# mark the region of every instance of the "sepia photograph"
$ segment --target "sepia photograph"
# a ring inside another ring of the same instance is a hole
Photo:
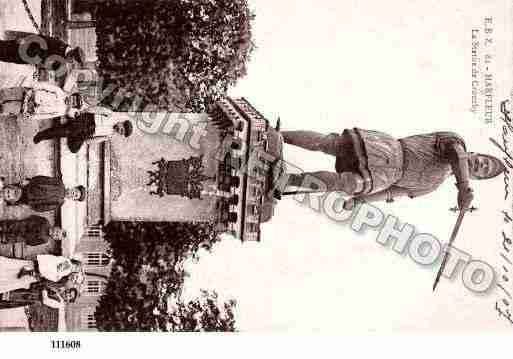
[[[353,335],[398,334],[509,334],[512,327],[513,219],[512,156],[513,122],[513,2],[502,0],[291,1],[245,0],[0,0],[0,330],[5,337],[14,332],[46,332],[52,340],[51,350],[79,350],[81,334],[107,332],[236,332],[240,334]]]

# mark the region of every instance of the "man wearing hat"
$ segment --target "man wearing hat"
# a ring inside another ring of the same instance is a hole
[[[34,138],[34,143],[39,143],[40,141],[61,138],[67,138],[68,146],[69,150],[73,153],[77,153],[85,141],[95,138],[108,137],[115,135],[129,137],[133,131],[133,127],[130,121],[118,118],[116,113],[105,108],[97,107],[96,108],[87,110],[86,112],[78,113],[76,117],[72,119],[67,123],[58,125],[54,127],[40,131]]]
[[[23,32],[9,32],[14,35],[12,39],[8,40],[0,40],[0,61],[21,64],[29,64],[36,65],[41,64],[52,70],[56,71],[67,62],[76,62],[82,67],[85,62],[85,55],[83,50],[79,47],[73,48],[63,41],[53,37]]]
[[[59,227],[51,226],[48,220],[42,216],[32,215],[23,219],[9,219],[0,221],[0,244],[8,244],[23,243],[28,246],[36,246],[48,243],[50,239],[57,241],[61,241],[66,238],[66,232]]]

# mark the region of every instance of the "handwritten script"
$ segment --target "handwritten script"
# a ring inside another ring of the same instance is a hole
[[[511,252],[513,248],[513,243],[512,238],[508,236],[507,232],[513,225],[513,220],[510,211],[510,205],[507,209],[502,211],[504,227],[501,234],[500,264],[501,270],[498,277],[497,286],[501,291],[498,299],[495,303],[495,310],[498,314],[499,318],[503,318],[513,325],[511,309],[512,300],[511,277],[511,273],[513,270],[513,265],[511,257]],[[500,149],[503,155],[503,160],[506,167],[504,174],[504,200],[506,201],[510,196],[510,178],[513,167],[513,159],[510,153],[509,143],[509,136],[513,134],[513,127],[510,110],[508,109],[509,100],[505,100],[500,103],[500,107],[502,126],[501,143],[492,138],[489,139],[494,145]]]

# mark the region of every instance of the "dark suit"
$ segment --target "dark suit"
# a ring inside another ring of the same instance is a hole
[[[36,64],[38,56],[42,61],[38,63],[44,64],[50,56],[55,55],[65,58],[67,46],[69,45],[59,39],[38,35],[42,39],[38,42],[34,41],[30,41],[26,47],[20,46],[23,42],[24,39],[28,39],[28,37],[23,37],[11,40],[0,40],[0,61],[21,64]],[[61,63],[56,62],[52,64],[52,70],[56,71]],[[26,52],[26,56],[22,56],[22,52]],[[37,36],[33,34],[30,36]]]
[[[38,212],[44,212],[58,209],[64,203],[65,195],[65,187],[61,179],[52,177],[42,176],[36,176],[31,178],[26,186],[22,187],[22,197],[19,202],[21,204],[25,204],[29,206],[34,210]]]
[[[71,121],[72,127],[69,134],[67,138],[67,142],[69,150],[73,153],[77,153],[80,149],[83,143],[94,136],[96,128],[94,118],[88,118],[79,122],[78,120]]]
[[[34,142],[38,143],[43,140],[47,140],[61,138],[67,138],[68,147],[72,153],[77,153],[84,142],[93,137],[95,133],[96,127],[94,116],[88,116],[83,119],[77,120],[78,119],[71,120],[64,124],[57,125],[57,126],[40,131],[34,138]]]
[[[50,224],[46,218],[34,215],[33,215],[21,220],[6,220],[0,221],[0,244],[24,243],[29,246],[35,246],[47,243],[50,237]]]

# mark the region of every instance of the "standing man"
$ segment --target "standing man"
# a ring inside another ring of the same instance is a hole
[[[129,137],[133,131],[133,127],[130,121],[117,118],[116,113],[103,107],[97,107],[86,112],[78,114],[75,118],[64,124],[61,124],[54,127],[40,131],[34,138],[34,143],[39,143],[39,141],[60,138],[67,138],[68,142],[68,147],[72,153],[77,153],[85,141],[95,138],[109,137],[116,134],[120,136]]]
[[[50,70],[57,71],[61,66],[74,61],[83,66],[85,62],[85,55],[83,50],[79,47],[72,48],[60,39],[31,33],[20,32],[16,32],[16,38],[9,40],[0,40],[0,61],[21,64],[43,65]]]
[[[3,186],[3,181],[0,181],[0,186],[3,190],[3,199],[7,205],[27,205],[35,211],[42,212],[51,211],[60,208],[63,204],[65,199],[70,199],[76,201],[83,201],[86,196],[86,189],[82,186],[78,186],[66,189],[61,179],[53,177],[41,176],[37,176],[26,180],[21,184],[14,184]]]
[[[467,152],[465,142],[459,135],[449,132],[436,132],[427,134],[415,135],[400,139],[396,139],[382,132],[359,129],[347,129],[341,134],[334,133],[326,135],[310,131],[282,131],[284,142],[313,151],[321,151],[336,158],[335,168],[337,172],[323,171],[289,175],[288,184],[294,186],[306,185],[321,191],[340,191],[352,196],[343,206],[347,209],[352,209],[356,201],[385,201],[390,202],[397,197],[406,196],[413,198],[430,193],[435,190],[451,175],[455,177],[458,191],[458,204],[461,210],[468,209],[473,199],[473,191],[470,185],[470,180],[480,180],[493,178],[504,172],[505,167],[499,159],[485,154]],[[311,182],[306,176],[311,176],[320,181],[313,187]]]
[[[29,246],[36,246],[48,243],[51,238],[56,241],[62,241],[66,236],[66,232],[59,227],[53,227],[46,218],[36,215],[32,215],[24,219],[18,220],[4,220],[0,221],[0,244],[8,244],[23,243]]]

